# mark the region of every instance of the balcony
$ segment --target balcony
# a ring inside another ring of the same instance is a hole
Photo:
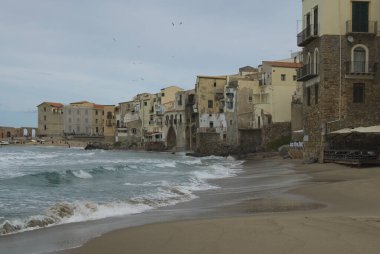
[[[375,74],[378,67],[378,63],[373,63],[366,61],[348,61],[350,62],[346,62],[346,74],[351,75],[373,75]]]
[[[377,21],[368,21],[368,23],[362,23],[356,22],[356,23],[351,20],[347,20],[349,21],[346,21],[346,34],[364,34],[373,35],[373,36],[377,35],[377,29],[378,29],[377,25]]]
[[[315,39],[318,38],[319,34],[319,24],[313,25],[314,24],[310,24],[301,32],[297,35],[297,45],[301,47],[306,45]]]
[[[319,75],[314,71],[314,65],[312,64],[307,64],[302,67],[298,69],[297,70],[297,81],[306,81],[311,79]]]

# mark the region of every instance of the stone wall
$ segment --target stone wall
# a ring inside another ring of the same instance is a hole
[[[244,130],[239,130],[239,146],[242,151],[246,153],[249,153],[256,152],[258,147],[261,145],[262,139],[262,133],[261,129],[248,129]]]
[[[263,127],[262,130],[262,141],[261,146],[265,149],[267,148],[268,144],[269,144],[278,140],[290,137],[291,135],[291,125],[288,121],[283,123],[274,123]]]

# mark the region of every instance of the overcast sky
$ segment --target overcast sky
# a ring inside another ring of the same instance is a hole
[[[163,87],[175,85],[188,89],[193,89],[197,75],[223,75],[237,73],[239,67],[248,65],[256,66],[264,60],[275,60],[288,58],[291,51],[297,51],[296,41],[297,21],[301,15],[301,0],[181,0],[156,1],[132,0],[0,0],[0,126],[37,126],[36,105],[44,101],[50,101],[66,103],[82,100],[92,101],[101,104],[113,104],[130,100],[136,93],[147,92],[156,93]]]

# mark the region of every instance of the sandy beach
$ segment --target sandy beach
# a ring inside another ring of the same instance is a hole
[[[364,168],[351,168],[334,164],[314,164],[306,165],[298,161],[283,160],[283,162],[295,164],[296,174],[307,174],[313,178],[301,186],[289,191],[289,195],[277,195],[267,198],[258,198],[244,201],[237,205],[230,205],[222,208],[227,216],[217,218],[188,220],[152,224],[113,231],[91,240],[79,248],[59,252],[64,254],[101,253],[250,253],[272,254],[279,253],[379,253],[380,245],[380,173],[380,167]],[[246,165],[246,171],[255,165],[256,158],[251,158]],[[268,158],[262,160],[274,160],[274,158]]]

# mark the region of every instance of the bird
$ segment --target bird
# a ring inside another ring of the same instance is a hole
[[[179,24],[180,25],[184,24],[183,23],[182,20]]]
[[[113,40],[115,43],[117,41],[114,37]]]
[[[175,26],[174,22],[172,22],[172,26]]]

